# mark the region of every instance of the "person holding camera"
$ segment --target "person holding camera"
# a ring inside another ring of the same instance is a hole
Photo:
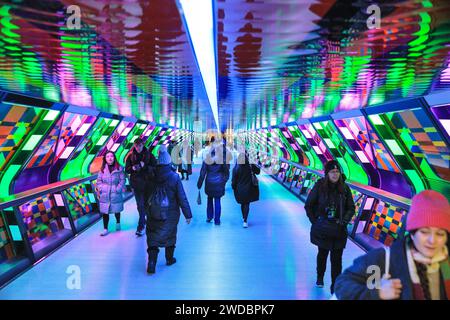
[[[134,142],[133,146],[126,158],[126,164],[125,169],[126,173],[130,175],[130,183],[133,190],[136,201],[139,214],[139,220],[136,235],[138,236],[142,236],[146,223],[146,200],[150,194],[154,187],[152,182],[151,175],[156,165],[156,159],[150,151],[145,147],[141,138],[137,138]]]
[[[333,160],[327,162],[325,166],[325,177],[316,182],[305,203],[305,207],[306,213],[312,225],[310,236],[311,242],[318,247],[317,264],[317,280],[316,285],[322,288],[324,285],[324,276],[326,269],[326,264],[329,253],[331,252],[331,275],[332,281],[330,289],[333,295],[335,281],[342,271],[342,256],[347,240],[347,225],[351,220],[355,211],[355,207],[352,195],[349,187],[346,183],[340,167],[337,161]]]

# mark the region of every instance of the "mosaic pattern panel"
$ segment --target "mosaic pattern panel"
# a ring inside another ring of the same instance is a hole
[[[391,129],[390,120],[384,115],[369,115],[369,120],[381,139],[385,142],[396,162],[403,171],[414,188],[416,193],[418,193],[426,188],[420,170],[408,156],[406,147],[401,143]]]
[[[105,145],[109,137],[117,127],[120,121],[116,119],[99,118],[94,125],[88,138],[83,141],[83,143],[78,146],[72,158],[72,160],[67,163],[63,169],[61,175],[61,180],[64,180],[88,174],[89,172],[89,166],[95,157],[95,156]]]
[[[301,150],[298,146],[296,142],[292,137],[290,134],[288,129],[284,127],[285,128],[276,129],[277,132],[282,144],[283,144],[287,151],[289,156],[287,159],[293,162],[299,163],[303,164],[303,159],[304,157]],[[301,158],[301,163],[300,161]]]
[[[307,197],[317,181],[321,178],[315,174],[308,172],[307,172],[300,194],[305,195]]]
[[[65,158],[69,156],[71,151],[73,151],[74,147],[67,152],[67,147],[76,136],[79,130],[86,132],[95,120],[95,117],[82,115],[66,112],[62,118],[57,123],[35,153],[26,168],[42,167],[53,163],[61,157]]]
[[[299,130],[298,126],[293,125],[288,127],[290,133],[297,143],[297,145],[301,148],[303,152],[306,156],[307,160],[304,160],[303,166],[308,166],[314,169],[318,170],[322,170],[323,168],[322,162],[316,154],[315,152],[304,136],[300,133],[300,128]]]
[[[3,211],[1,209],[0,212],[0,263],[11,259],[15,257],[16,255],[14,248],[13,242],[10,235],[6,222]]]
[[[298,168],[297,168],[295,172],[294,181],[291,187],[298,195],[301,191],[303,183],[307,175],[307,171],[304,171]]]
[[[337,130],[332,121],[324,121],[320,122],[316,122],[313,124],[318,133],[323,139],[324,142],[327,146],[334,158],[340,163],[341,167],[348,179],[367,185],[369,180],[367,175],[357,160],[356,156],[353,152],[343,140],[343,138],[339,135]]]
[[[364,195],[357,191],[353,189],[351,189],[351,191],[354,203],[355,203],[355,212],[350,222],[350,224],[354,224],[355,220],[360,212],[361,206],[364,200]]]
[[[76,218],[81,217],[84,213],[87,214],[94,212],[94,206],[91,200],[89,193],[87,189],[88,184],[82,184],[73,186],[64,192],[70,206],[71,204],[74,210],[70,212],[77,215]],[[66,195],[70,195],[70,197]]]
[[[0,171],[3,171],[7,163],[18,149],[38,120],[44,111],[38,108],[29,108],[21,106],[13,106],[0,104]]]
[[[124,141],[126,137],[131,131],[135,124],[132,122],[122,121],[114,131],[111,136],[105,136],[108,141],[104,146],[97,154],[95,158],[90,165],[89,170],[90,173],[96,173],[100,170],[102,162],[103,156],[108,151],[116,152],[117,150]]]
[[[388,203],[379,200],[375,207],[375,209],[366,227],[365,233],[389,247],[398,237],[401,234],[403,226],[403,222],[407,212],[404,209],[398,208]]]
[[[38,198],[32,201],[19,206],[19,209],[22,215],[24,223],[27,229],[28,238],[31,244],[35,244],[43,240],[61,230],[65,229],[52,195],[46,195]]]
[[[286,179],[285,179],[284,183],[286,186],[290,186],[293,180],[296,169],[294,166],[290,166],[287,171],[286,175]]]
[[[387,116],[395,127],[400,138],[419,164],[420,168],[426,177],[430,179],[442,179],[450,181],[450,149],[426,112],[422,109],[412,109],[399,112],[388,113]]]
[[[5,162],[1,163],[0,178],[0,195],[5,196],[10,195],[10,188],[17,174],[35,150],[36,147],[47,133],[60,114],[58,110],[49,110],[31,107],[23,109],[25,107],[12,107],[1,104],[0,109],[2,113],[3,120],[0,120],[0,134],[2,141],[0,145],[0,152]],[[12,123],[17,120],[18,123]],[[11,128],[13,124],[15,128]]]
[[[333,157],[326,147],[322,139],[311,124],[300,124],[299,127],[301,132],[306,139],[308,143],[313,149],[321,161],[323,165],[329,160],[333,160]]]

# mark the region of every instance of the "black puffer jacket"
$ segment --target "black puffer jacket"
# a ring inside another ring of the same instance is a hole
[[[180,207],[186,219],[192,218],[192,214],[180,177],[172,169],[171,165],[156,165],[156,172],[155,183],[158,185],[164,184],[167,196],[169,200],[169,212],[167,220],[162,221],[152,219],[150,215],[148,215],[146,233],[147,231],[147,243],[149,247],[164,247],[176,245],[177,227],[180,216]]]
[[[197,184],[198,189],[201,189],[204,180],[206,179],[205,184],[205,192],[208,197],[212,197],[217,198],[224,196],[225,192],[225,185],[229,178],[229,167],[225,164],[219,164],[213,161],[209,162],[213,164],[208,164],[204,161],[201,169],[199,178]]]
[[[335,249],[341,249],[345,248],[348,234],[346,225],[351,221],[355,211],[355,207],[351,191],[348,185],[344,183],[344,191],[342,195],[336,190],[331,193],[324,192],[321,187],[325,183],[325,179],[321,178],[315,185],[311,191],[305,203],[305,209],[308,217],[312,224],[310,236],[311,242],[321,248],[330,250]],[[335,202],[338,218],[342,212],[342,224],[339,225],[340,231],[338,237],[323,234],[318,227],[320,223],[327,219],[327,208],[332,200]]]
[[[150,153],[146,147],[144,147],[141,153],[137,152],[133,146],[126,158],[126,162],[125,169],[126,173],[130,175],[129,179],[131,185],[134,190],[142,191],[146,191],[153,188],[152,182],[154,174],[154,168],[156,165],[156,159],[151,152]],[[137,171],[133,170],[132,166],[140,164],[141,160],[145,165]]]
[[[237,163],[233,168],[232,181],[232,186],[236,200],[240,204],[244,204],[260,200],[259,199],[259,187],[253,185],[252,181],[251,172],[258,174],[260,173],[260,168],[253,164],[249,165],[248,159],[246,159],[245,164],[241,164]]]

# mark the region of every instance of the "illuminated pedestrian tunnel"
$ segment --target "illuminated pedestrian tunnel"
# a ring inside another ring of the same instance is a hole
[[[301,208],[315,183],[323,176],[326,162],[337,159],[349,184],[356,207],[354,216],[347,228],[350,239],[365,250],[391,245],[405,234],[405,224],[412,197],[424,189],[436,190],[450,199],[450,26],[448,1],[404,1],[380,5],[382,16],[379,29],[368,29],[365,2],[351,4],[338,1],[290,1],[254,2],[212,1],[217,102],[213,103],[194,42],[181,1],[141,1],[118,3],[107,1],[23,1],[0,2],[0,286],[6,283],[77,236],[100,220],[99,202],[95,193],[97,174],[107,151],[114,151],[120,165],[124,166],[126,157],[138,137],[157,158],[159,146],[199,139],[203,143],[212,136],[225,136],[231,150],[242,143],[270,179],[263,181],[282,185],[280,193],[292,194]],[[66,25],[69,5],[78,6],[81,11],[81,28],[73,29]],[[133,191],[127,178],[125,199],[133,199]],[[194,198],[198,191],[194,187],[186,190]]]

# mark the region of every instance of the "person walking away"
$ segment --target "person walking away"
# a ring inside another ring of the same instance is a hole
[[[154,187],[154,183],[152,180],[152,173],[156,164],[156,159],[153,155],[144,145],[142,139],[138,138],[134,142],[133,146],[126,158],[126,164],[125,169],[126,173],[130,175],[130,183],[133,190],[139,215],[139,219],[136,234],[138,236],[142,236],[146,223],[146,200]]]
[[[100,207],[100,213],[102,214],[104,231],[99,235],[104,236],[108,235],[109,214],[115,214],[116,222],[116,231],[120,231],[120,214],[124,208],[124,203],[123,194],[125,191],[125,174],[122,167],[118,163],[113,151],[108,151],[103,157],[101,169],[98,174],[97,180],[96,191],[99,199]]]
[[[160,247],[165,247],[165,252],[166,264],[171,265],[175,263],[174,253],[177,237],[177,228],[180,216],[180,207],[188,225],[192,218],[191,210],[181,181],[179,175],[172,170],[171,165],[171,158],[165,146],[161,146],[159,150],[158,163],[156,167],[155,180],[157,186],[153,193],[150,197],[149,202],[154,201],[156,194],[165,195],[162,198],[166,199],[167,206],[164,208],[158,208],[158,210],[153,210],[150,206],[146,230],[148,259],[147,272],[151,274],[155,273],[158,254]]]
[[[371,250],[366,254],[354,260],[353,265],[347,269],[337,278],[335,288],[337,298],[341,300],[397,300],[450,300],[450,260],[449,256],[450,240],[450,206],[446,196],[436,191],[426,189],[413,197],[410,209],[406,217],[406,227],[407,235],[396,240],[390,248],[382,248]],[[385,275],[373,283],[369,277],[373,277],[373,273],[367,272],[369,266],[377,267],[380,275],[386,271]]]
[[[221,205],[220,200],[225,194],[225,185],[229,178],[229,171],[228,167],[224,162],[222,156],[223,149],[221,145],[215,146],[212,143],[210,153],[208,153],[202,166],[197,184],[198,189],[200,190],[204,180],[205,182],[205,192],[208,198],[207,207],[207,222],[210,223],[214,217],[215,225],[220,225],[221,211]]]
[[[241,208],[243,220],[243,227],[248,228],[248,218],[251,202],[259,201],[259,187],[257,181],[255,182],[252,176],[260,174],[260,168],[254,164],[250,164],[248,154],[246,151],[239,154],[237,161],[233,169],[232,176],[232,187],[236,201],[241,205]]]
[[[179,165],[178,169],[182,176],[181,180],[185,179],[184,175],[186,174],[186,180],[189,180],[189,175],[193,174],[192,173],[192,166],[193,152],[192,148],[189,144],[189,142],[186,138],[183,142],[183,143],[182,147],[180,151],[181,162]]]
[[[355,208],[352,195],[349,187],[345,182],[339,165],[337,161],[333,160],[326,163],[325,168],[325,177],[316,182],[305,203],[305,207],[306,213],[312,225],[310,235],[311,242],[318,247],[317,264],[317,279],[316,284],[319,288],[324,286],[323,280],[326,269],[326,264],[329,253],[331,252],[331,285],[330,290],[333,295],[335,280],[342,271],[342,259],[343,251],[346,245],[348,235],[347,226],[354,214]]]

